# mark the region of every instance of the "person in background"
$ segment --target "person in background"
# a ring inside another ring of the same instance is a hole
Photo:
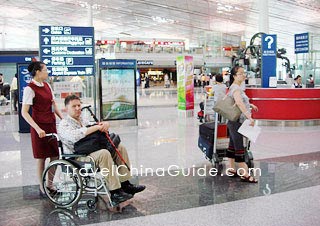
[[[1,90],[3,90],[4,80],[3,75],[4,74],[0,73],[0,96],[3,95],[3,91]]]
[[[170,82],[169,77],[167,73],[165,73],[164,78],[164,84],[165,88],[169,88],[170,86]]]
[[[2,73],[0,73],[0,96],[2,95],[8,100],[10,100],[10,86],[9,84],[4,82],[4,77]]]
[[[34,157],[37,161],[37,173],[40,184],[40,197],[46,197],[42,187],[42,175],[44,168],[46,159],[50,157],[50,161],[57,160],[59,155],[57,142],[53,140],[51,142],[47,136],[46,138],[46,133],[57,133],[56,126],[56,120],[55,113],[62,120],[62,115],[58,108],[51,88],[49,84],[45,82],[48,78],[47,66],[42,62],[37,61],[32,63],[28,66],[28,70],[33,78],[32,80],[24,90],[23,95],[23,100],[21,113],[23,118],[28,122],[31,127],[30,129],[33,154]],[[47,184],[48,188],[51,192],[56,192],[51,188],[52,184]],[[32,117],[29,113],[30,106],[32,109]],[[47,180],[52,182],[52,177]],[[54,171],[50,175],[54,176]]]
[[[310,74],[308,79],[307,80],[307,88],[314,88],[314,80],[312,74]]]
[[[223,82],[223,76],[220,74],[216,74],[215,77],[216,84],[214,85],[213,86],[212,90],[214,94],[214,102],[215,102],[223,98],[226,94],[227,87]]]
[[[302,79],[300,75],[299,75],[293,80],[296,81],[292,84],[292,88],[303,88],[302,83]]]
[[[148,74],[145,74],[145,88],[149,88],[150,86],[150,80]]]
[[[204,74],[202,74],[201,77],[202,88],[204,88],[206,85],[206,75]]]
[[[230,81],[230,76],[229,71],[225,71],[227,72],[224,72],[223,77],[223,83],[227,85],[228,88],[231,84]]]
[[[4,83],[3,75],[4,74],[0,73],[0,106],[5,105],[6,105],[6,101],[8,100],[4,97],[3,91]]]
[[[243,170],[244,175],[241,177],[241,181],[246,182],[253,183],[257,183],[257,181],[254,177],[249,174],[249,170],[247,165],[245,162],[245,149],[243,143],[243,136],[237,131],[246,119],[250,119],[250,125],[254,127],[254,121],[252,117],[250,107],[256,111],[259,109],[254,105],[249,103],[249,99],[242,88],[241,89],[241,84],[245,81],[246,77],[245,73],[243,68],[239,66],[235,66],[231,71],[230,78],[230,86],[229,91],[227,95],[231,96],[235,101],[236,105],[238,106],[242,113],[238,121],[228,121],[227,126],[229,130],[229,137],[230,135],[229,146],[227,151],[227,155],[229,162],[230,166],[229,170],[226,174],[236,176],[237,172],[235,169],[235,163],[238,163],[238,168]]]
[[[18,92],[17,79],[17,75],[18,77],[17,73],[16,73],[12,80],[10,88],[12,99],[13,97],[13,101],[14,111],[17,111],[18,109],[17,105],[18,101]]]

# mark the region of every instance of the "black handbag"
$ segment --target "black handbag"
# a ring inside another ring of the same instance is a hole
[[[106,136],[106,133],[99,131],[97,131],[92,133],[81,139],[74,144],[74,147],[75,153],[80,154],[86,154],[86,155],[91,153],[102,149],[107,149],[113,157],[114,153],[115,155],[115,150],[113,146]],[[121,141],[119,136],[115,134],[112,134],[113,140],[110,135],[109,137],[115,142],[112,142],[116,148],[117,147]]]

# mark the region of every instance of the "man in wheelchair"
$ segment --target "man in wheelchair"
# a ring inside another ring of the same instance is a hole
[[[116,203],[123,202],[133,197],[134,194],[143,191],[146,187],[143,185],[132,185],[129,180],[131,176],[129,169],[126,167],[130,165],[128,154],[126,148],[120,143],[117,148],[127,165],[125,166],[120,157],[116,154],[112,157],[109,150],[103,149],[95,151],[89,154],[94,159],[96,166],[100,169],[107,169],[109,173],[104,176],[109,190],[111,194],[111,200]],[[88,127],[89,123],[83,120],[81,116],[81,103],[80,98],[75,95],[70,95],[65,98],[65,105],[68,115],[59,124],[58,129],[58,133],[63,145],[64,154],[72,154],[75,152],[74,148],[74,144],[81,139],[97,131],[108,132],[109,126],[109,122],[101,122],[95,125]],[[77,161],[90,161],[88,157],[78,157]]]

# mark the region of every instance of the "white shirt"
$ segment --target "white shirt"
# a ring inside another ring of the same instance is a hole
[[[68,116],[61,120],[58,127],[57,131],[60,138],[63,144],[63,150],[65,154],[73,154],[74,152],[74,143],[75,143],[86,136],[85,133],[86,133],[88,128],[85,126],[89,125],[89,122],[84,120],[81,117],[79,122],[70,116],[68,114]]]
[[[218,100],[222,99],[226,94],[226,92],[227,88],[225,84],[221,83],[219,84],[215,84],[212,89],[214,93],[214,101],[216,102]]]
[[[10,87],[10,90],[13,91],[18,89],[17,84],[17,78],[15,77],[13,77]]]
[[[23,104],[29,105],[33,105],[33,100],[35,96],[35,92],[34,91],[31,87],[27,86],[26,86],[23,91]],[[32,81],[30,82],[32,82],[39,87],[43,87],[44,85],[45,84],[35,81],[37,80],[32,79]],[[52,89],[50,85],[51,84],[48,84],[52,94],[52,96],[54,101],[54,97]]]

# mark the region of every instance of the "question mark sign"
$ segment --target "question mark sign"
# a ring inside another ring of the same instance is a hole
[[[274,41],[273,37],[271,36],[267,36],[265,39],[266,42],[268,42],[268,49],[271,49],[271,46]]]

